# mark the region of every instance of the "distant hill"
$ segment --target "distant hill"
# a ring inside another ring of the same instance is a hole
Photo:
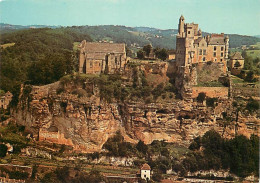
[[[111,25],[89,26],[82,26],[62,27],[56,26],[36,25],[32,25],[26,26],[5,24],[1,23],[0,26],[0,30],[1,34],[6,33],[12,32],[23,29],[44,28],[48,27],[53,29],[60,28],[65,28],[71,31],[76,34],[87,34],[95,41],[104,41],[123,42],[130,46],[141,47],[147,44],[151,44],[155,47],[159,47],[169,49],[175,49],[176,45],[176,41],[177,29],[170,29],[164,30],[155,28],[145,27],[135,27],[117,26]],[[247,46],[255,44],[260,41],[260,37],[248,36],[233,34],[228,34],[230,41],[230,48],[234,48],[239,47],[242,45],[247,45]],[[203,32],[203,35],[206,35],[210,33]]]
[[[10,24],[0,23],[0,32],[3,33],[13,32],[17,30],[26,29],[41,28],[58,28],[62,26],[56,26],[40,25],[29,25],[25,26],[21,25],[14,25]]]

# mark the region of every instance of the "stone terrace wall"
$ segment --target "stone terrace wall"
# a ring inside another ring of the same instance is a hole
[[[203,92],[206,93],[206,96],[212,98],[228,98],[228,96],[229,88],[227,87],[192,87],[192,98],[196,98],[197,97],[199,93]]]

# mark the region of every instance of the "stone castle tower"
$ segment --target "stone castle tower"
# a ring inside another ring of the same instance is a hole
[[[191,86],[197,84],[197,80],[196,75],[197,75],[196,66],[198,65],[202,65],[209,62],[217,63],[221,70],[225,74],[227,70],[227,64],[228,54],[229,40],[228,36],[224,37],[224,33],[218,34],[212,34],[205,37],[202,36],[202,31],[198,28],[198,24],[190,23],[185,23],[185,19],[182,15],[179,20],[178,33],[176,40],[176,66],[177,70],[175,82],[176,88],[179,90],[182,97],[185,98],[190,95],[192,91]]]

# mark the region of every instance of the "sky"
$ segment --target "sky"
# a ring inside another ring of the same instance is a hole
[[[152,27],[162,29],[178,29],[178,18],[183,14],[186,23],[198,23],[202,31],[213,33],[228,33],[246,35],[260,35],[260,0],[0,0],[0,22],[5,23],[19,25],[59,25],[63,26],[82,25],[110,25],[141,26]]]

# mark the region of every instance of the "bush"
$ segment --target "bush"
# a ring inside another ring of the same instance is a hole
[[[206,93],[202,92],[198,94],[197,101],[201,103],[203,103],[203,101],[204,101],[206,97]]]
[[[213,107],[214,108],[215,107],[215,103],[217,100],[217,98],[208,98],[207,97],[206,102],[207,107]]]
[[[259,108],[259,102],[256,100],[255,100],[251,97],[248,102],[246,106],[246,108],[249,112],[253,112],[258,110]]]

